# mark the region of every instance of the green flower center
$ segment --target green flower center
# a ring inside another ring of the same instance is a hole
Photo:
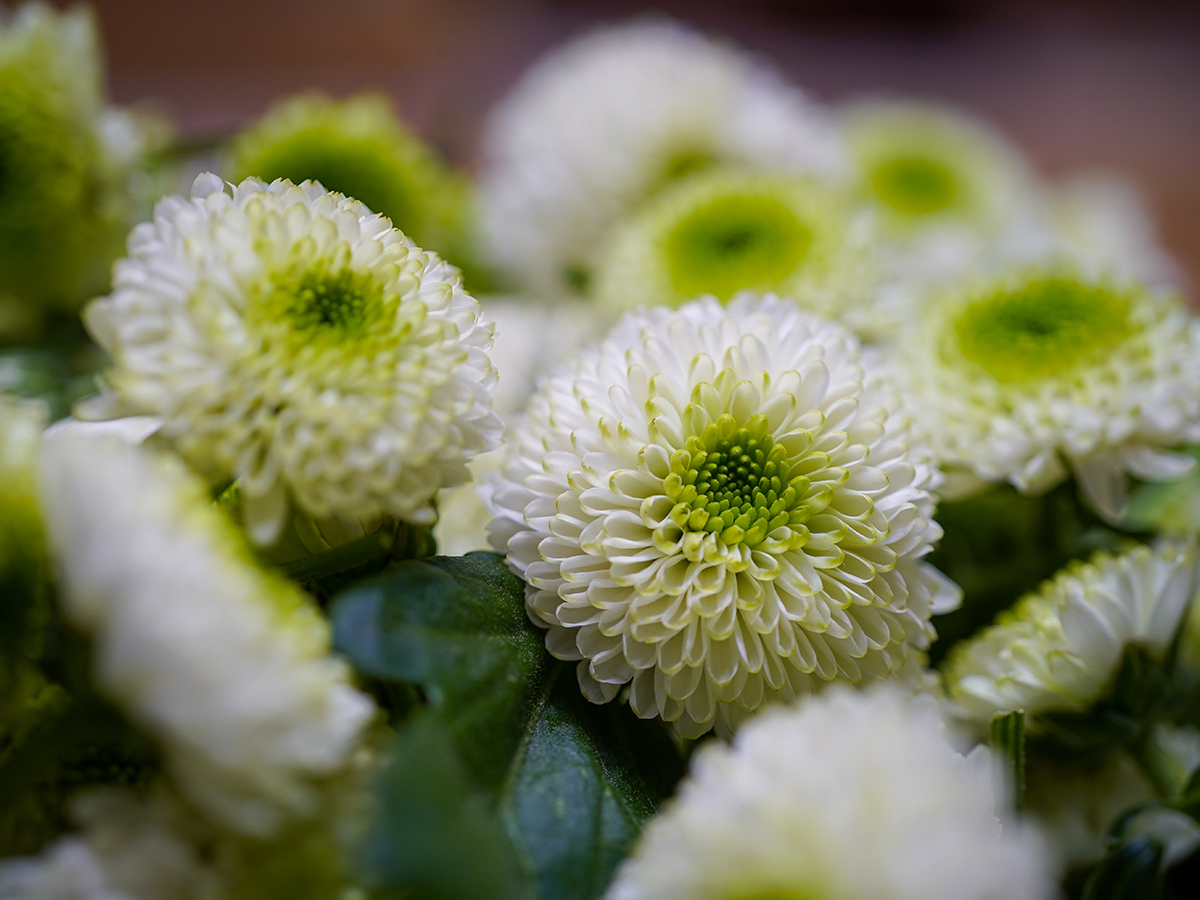
[[[813,231],[788,205],[771,196],[742,193],[718,197],[688,212],[667,234],[665,248],[668,274],[675,293],[688,298],[709,292],[724,301],[745,288],[773,288],[794,272],[806,257],[814,239]]]
[[[340,332],[342,336],[361,336],[370,324],[371,314],[379,309],[381,289],[370,277],[344,269],[336,273],[305,272],[297,283],[289,286],[290,299],[287,314],[296,329],[309,335],[332,331]]]
[[[916,155],[889,158],[872,165],[869,174],[870,189],[881,204],[905,215],[920,216],[942,212],[955,205],[960,195],[959,181],[952,167],[939,160]]]
[[[801,525],[809,518],[802,502],[809,488],[809,479],[802,475],[791,478],[784,448],[777,444],[768,433],[765,417],[755,416],[746,427],[735,428],[732,416],[726,415],[686,441],[685,447],[671,455],[671,474],[666,478],[665,492],[676,503],[669,516],[686,532],[706,532],[715,535],[727,546],[743,543],[750,547],[760,544],[772,531],[785,526]]]
[[[399,298],[385,290],[385,285],[369,272],[318,265],[281,271],[272,278],[258,302],[248,311],[247,318],[270,343],[279,345],[288,355],[335,350],[342,356],[373,359],[393,346],[405,336],[396,327]]]
[[[1071,278],[1045,277],[1030,281],[1014,289],[1004,289],[971,304],[953,324],[960,353],[1003,384],[1020,383],[1062,375],[1097,359],[1131,335],[1130,297],[1107,286],[1082,283]]]

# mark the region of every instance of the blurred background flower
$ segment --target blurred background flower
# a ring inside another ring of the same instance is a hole
[[[1196,281],[1200,266],[1200,109],[1193,101],[1200,83],[1200,12],[1187,0],[1109,0],[1103,3],[972,0],[754,0],[731,4],[710,0],[511,0],[502,3],[477,0],[352,0],[334,5],[313,0],[209,0],[200,16],[192,8],[143,0],[98,0],[95,6],[107,46],[113,98],[124,104],[152,99],[169,111],[188,136],[198,139],[226,134],[255,119],[285,95],[318,89],[340,98],[371,87],[392,97],[405,123],[454,162],[472,162],[487,113],[540,55],[590,26],[652,8],[747,48],[818,100],[839,103],[863,95],[903,95],[951,102],[989,121],[1033,157],[1038,169],[1052,176],[1089,168],[1118,169],[1145,193],[1169,249]]]

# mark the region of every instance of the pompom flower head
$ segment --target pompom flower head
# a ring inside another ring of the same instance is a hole
[[[742,290],[770,291],[796,300],[802,307],[829,317],[863,315],[878,268],[872,266],[871,224],[855,211],[841,194],[804,177],[722,172],[694,176],[651,200],[634,218],[614,230],[610,251],[598,271],[596,293],[601,304],[619,310],[664,303],[674,306],[708,293],[725,302]]]
[[[308,516],[359,519],[388,514],[426,525],[435,519],[431,500],[439,488],[459,484],[467,478],[466,461],[497,443],[501,424],[489,407],[495,375],[488,356],[493,334],[472,297],[464,292],[456,269],[412,243],[385,218],[314,183],[244,181],[230,192],[214,175],[199,176],[190,199],[171,197],[159,203],[153,221],[136,227],[129,240],[129,257],[116,266],[114,292],[90,305],[85,320],[95,339],[114,356],[101,396],[80,409],[84,416],[150,415],[161,419],[161,431],[193,467],[216,483],[239,479],[249,530],[259,543],[272,543],[285,521],[289,500]]]
[[[947,742],[935,703],[878,687],[861,693],[838,688],[797,708],[773,711],[744,727],[731,747],[713,743],[701,748],[676,798],[648,825],[632,856],[623,863],[604,900],[879,900],[883,898],[920,898],[924,900],[1048,900],[1056,895],[1049,861],[1036,835],[1014,823],[997,823],[991,771],[984,757],[964,758]]]
[[[996,231],[1030,198],[1031,176],[1019,151],[984,123],[951,108],[905,101],[865,101],[850,105],[841,118],[859,192],[875,206],[897,233],[911,233],[949,223],[962,228]]]
[[[1121,511],[1129,472],[1144,478],[1172,478],[1187,473],[1195,461],[1169,449],[1200,436],[1200,323],[1178,300],[1138,287],[1083,276],[1072,270],[1021,269],[950,292],[933,301],[898,343],[899,372],[941,464],[952,474],[956,492],[964,495],[988,482],[1008,481],[1024,493],[1036,494],[1049,489],[1073,472],[1094,508],[1110,520]]]
[[[1125,646],[1134,645],[1162,655],[1175,637],[1200,584],[1200,553],[1195,542],[1163,540],[1154,547],[1143,546],[1119,555],[1100,553],[1087,562],[1074,562],[998,618],[995,624],[953,649],[944,666],[946,690],[966,721],[984,730],[994,715],[1022,708],[1037,726],[1036,715],[1049,712],[1085,712],[1103,696],[1118,668]]]
[[[642,21],[594,32],[564,47],[535,66],[494,114],[485,136],[485,165],[481,173],[481,216],[486,247],[496,265],[550,296],[581,287],[598,258],[609,228],[652,193],[676,179],[711,166],[726,165],[795,172],[830,172],[840,167],[838,144],[833,124],[800,93],[750,57],[667,21]]]
[[[312,603],[295,585],[256,567],[233,525],[214,506],[205,487],[177,458],[108,434],[92,435],[81,429],[65,429],[47,437],[41,457],[43,506],[52,557],[62,576],[63,614],[92,637],[96,686],[161,745],[166,770],[191,802],[223,826],[251,835],[269,836],[291,817],[313,815],[319,801],[319,783],[345,770],[374,705],[351,686],[348,666],[329,656],[329,626]]]
[[[373,212],[382,214],[421,246],[445,251],[464,208],[466,184],[438,160],[430,149],[398,121],[386,96],[365,93],[340,102],[318,94],[296,96],[271,108],[261,120],[235,138],[232,150],[231,170],[234,182],[253,176],[269,182],[282,177],[297,184],[309,180],[321,183],[325,188],[359,200]]]
[[[920,449],[909,444],[910,418],[883,378],[865,367],[852,334],[774,297],[745,296],[723,307],[711,297],[672,311],[662,308],[628,315],[607,340],[543,383],[508,449],[508,460],[492,494],[492,543],[527,582],[527,607],[532,620],[548,629],[547,646],[558,658],[577,659],[582,690],[595,702],[609,701],[628,683],[632,707],[642,717],[662,716],[688,737],[719,725],[724,731],[766,701],[791,699],[835,678],[856,682],[907,672],[932,636],[931,613],[957,602],[957,589],[921,560],[942,533],[932,519],[935,472]]]
[[[12,12],[0,6],[0,293],[40,306],[72,307],[103,283],[109,262],[118,252],[128,213],[121,163],[108,143],[108,114],[103,105],[103,76],[93,14],[83,6],[60,12],[43,3],[28,3]]]

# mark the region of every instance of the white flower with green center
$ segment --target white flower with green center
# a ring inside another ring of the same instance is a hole
[[[248,835],[272,835],[289,820],[314,814],[321,806],[321,784],[347,769],[374,707],[370,700],[351,686],[348,666],[329,655],[329,626],[309,598],[291,583],[258,567],[234,527],[213,504],[205,485],[175,458],[116,436],[65,428],[45,438],[41,458],[43,512],[52,554],[61,576],[61,604],[66,619],[92,637],[94,683],[159,744],[167,772],[188,800],[218,823]]]
[[[631,857],[622,864],[604,900],[979,900],[1047,900],[1058,895],[1047,854],[1036,834],[1013,822],[998,823],[988,757],[964,757],[949,744],[934,702],[878,687],[862,693],[839,689],[790,709],[773,711],[744,727],[731,746],[715,743],[701,747],[675,799],[650,821]]]
[[[1162,540],[1152,547],[1142,546],[1119,555],[1099,553],[1086,562],[1074,562],[998,617],[996,623],[952,650],[943,668],[947,693],[965,720],[984,730],[994,715],[1022,708],[1031,718],[1030,726],[1036,728],[1038,714],[1054,712],[1084,712],[1102,698],[1118,668],[1125,647],[1132,645],[1160,654],[1167,652],[1200,585],[1200,554],[1195,541]]]
[[[121,237],[128,226],[129,203],[125,193],[128,175],[110,142],[110,115],[103,105],[103,72],[93,13],[81,6],[61,12],[44,3],[27,3],[12,12],[0,6],[0,295],[8,294],[31,305],[74,308],[90,292],[103,288],[111,260],[119,253]]]
[[[720,165],[803,173],[832,173],[841,167],[841,155],[835,129],[825,113],[750,56],[667,21],[640,21],[594,32],[564,47],[534,66],[494,115],[485,134],[481,192],[482,236],[494,263],[533,288],[552,296],[582,288],[597,262],[610,228],[662,186],[697,170]]]
[[[579,660],[578,677],[589,700],[606,703],[629,683],[631,706],[642,717],[661,716],[690,738],[717,726],[726,731],[763,703],[788,700],[836,679],[856,682],[912,674],[934,633],[929,616],[958,602],[957,588],[922,560],[942,533],[933,519],[935,472],[922,448],[910,444],[910,417],[882,375],[864,367],[858,343],[848,331],[776,298],[745,296],[724,307],[710,297],[674,311],[662,308],[628,315],[608,339],[544,382],[509,444],[503,473],[492,486],[491,541],[526,582],[529,617],[548,630],[547,647],[558,658]]]
[[[882,327],[869,307],[880,275],[871,221],[838,192],[809,179],[791,176],[720,172],[694,176],[649,201],[636,216],[615,228],[610,248],[596,275],[596,297],[602,305],[618,310],[662,304],[674,306],[708,293],[725,302],[741,290],[769,291],[795,300],[804,308],[830,318],[839,318],[868,328]]]
[[[439,161],[430,149],[398,121],[386,96],[365,93],[340,102],[315,93],[292,98],[272,107],[260,121],[234,139],[230,163],[234,183],[253,176],[269,182],[282,177],[297,184],[310,180],[362,202],[372,211],[381,214],[420,245],[445,251],[466,201],[466,182]]]
[[[1073,473],[1094,508],[1105,517],[1116,518],[1124,501],[1128,473],[1149,479],[1178,477],[1191,469],[1194,459],[1169,449],[1200,437],[1200,322],[1175,298],[1156,294],[1144,288],[1084,277],[1068,270],[1025,269],[950,292],[932,303],[897,342],[898,373],[940,462],[960,496],[989,482],[1008,481],[1024,493],[1035,494],[1049,489]]]
[[[466,481],[468,460],[498,443],[501,425],[489,405],[496,377],[488,356],[493,332],[452,266],[412,243],[385,218],[314,183],[244,181],[229,193],[215,175],[198,177],[190,200],[175,196],[159,202],[154,221],[137,226],[129,238],[129,257],[117,263],[113,294],[92,303],[85,315],[90,332],[114,358],[101,397],[80,409],[89,418],[150,414],[188,462],[215,483],[238,479],[250,532],[258,543],[271,544],[285,522],[289,501],[309,516],[363,519],[388,513],[422,525],[433,522],[436,490]]]
[[[947,224],[970,230],[999,231],[1033,199],[1034,178],[1020,152],[988,125],[952,108],[906,101],[865,101],[850,105],[842,113],[842,126],[859,192],[878,210],[899,236]]]

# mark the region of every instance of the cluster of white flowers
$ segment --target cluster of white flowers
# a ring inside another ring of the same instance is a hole
[[[351,870],[370,854],[347,852],[371,806],[397,801],[366,777],[413,710],[443,728],[450,701],[394,687],[385,664],[362,683],[333,649],[441,659],[438,627],[393,637],[365,618],[351,636],[335,593],[387,584],[380,623],[411,600],[392,587],[420,569],[432,535],[444,555],[491,546],[523,583],[524,612],[540,632],[487,634],[490,641],[540,636],[549,655],[572,664],[583,696],[655,722],[678,744],[716,733],[619,869],[605,900],[1050,900],[1065,866],[1091,866],[1105,853],[1116,818],[1152,837],[1154,878],[1200,841],[1194,801],[1180,799],[1200,765],[1200,515],[1183,514],[1143,481],[1178,480],[1194,469],[1200,439],[1200,320],[1174,291],[1178,275],[1144,211],[1119,181],[1079,178],[1057,187],[1041,179],[1017,146],[971,114],[907,98],[821,107],[765,62],[678,25],[652,18],[582,36],[533,67],[487,121],[468,224],[468,176],[451,171],[372,94],[341,101],[305,94],[275,107],[213,158],[236,183],[206,172],[133,229],[106,294],[83,314],[90,336],[109,355],[74,419],[44,428],[80,394],[47,392],[47,402],[0,397],[0,793],[23,791],[11,771],[38,770],[14,811],[0,810],[0,850],[38,854],[0,864],[0,900],[214,900],[255,895],[280,864],[315,896],[407,895],[413,885]],[[35,3],[0,19],[0,292],[66,306],[94,258],[80,255],[118,217],[130,191],[112,189],[139,154],[134,127],[104,111],[93,24]],[[125,742],[77,762],[71,729],[93,716]],[[540,658],[533,678],[557,687],[572,668]],[[1158,516],[1130,517],[1131,484]],[[491,593],[520,618],[521,590]],[[0,295],[0,341],[16,332]],[[57,744],[42,770],[38,740]],[[38,837],[11,834],[37,817]]]

